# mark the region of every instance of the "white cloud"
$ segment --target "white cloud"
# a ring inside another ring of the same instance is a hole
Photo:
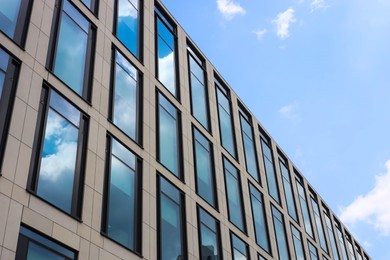
[[[243,15],[246,13],[245,9],[238,4],[233,2],[232,0],[217,0],[217,3],[218,9],[227,20],[230,20],[234,18],[234,16],[239,15]]]
[[[298,115],[296,113],[297,103],[295,102],[288,105],[284,106],[279,109],[279,113],[284,117],[288,119],[297,119],[298,117]]]
[[[313,0],[310,5],[311,7],[311,12],[313,12],[320,9],[325,9],[329,7],[330,6],[325,3],[325,0]]]
[[[385,163],[386,169],[386,173],[375,176],[375,187],[370,191],[367,194],[358,196],[351,204],[344,208],[342,210],[340,218],[342,222],[353,224],[360,221],[365,222],[371,225],[384,235],[386,236],[390,236],[390,173],[390,159]]]
[[[290,25],[296,21],[294,14],[295,10],[294,9],[290,7],[285,12],[281,13],[278,14],[275,20],[271,21],[276,24],[277,30],[276,32],[279,38],[280,37],[282,39],[289,37],[289,31]]]
[[[119,5],[118,12],[119,12],[118,16],[121,18],[126,17],[130,17],[134,19],[137,19],[137,10],[127,1],[122,1],[124,0],[120,1],[119,0]]]
[[[254,31],[254,32],[256,35],[258,40],[261,40],[263,37],[267,32],[267,30],[265,29],[261,29],[263,30]]]

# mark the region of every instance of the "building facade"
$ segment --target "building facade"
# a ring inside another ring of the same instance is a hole
[[[368,255],[247,108],[161,3],[153,0],[1,0],[0,6],[0,259],[168,259],[320,259],[369,260]]]

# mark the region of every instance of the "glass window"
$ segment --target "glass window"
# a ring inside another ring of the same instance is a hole
[[[279,164],[282,177],[285,199],[286,199],[287,207],[289,214],[296,222],[298,222],[298,218],[297,217],[295,201],[293,191],[293,189],[290,177],[290,173],[288,169],[288,167],[287,160],[279,155]]]
[[[348,249],[349,255],[349,259],[352,260],[356,260],[353,247],[352,244],[350,235],[346,233],[346,238]]]
[[[57,77],[70,87],[74,91],[81,96],[88,100],[90,99],[90,86],[92,82],[94,47],[95,33],[95,29],[89,21],[67,0],[63,0],[62,4],[56,5],[57,11],[57,22],[53,23],[51,46],[50,48],[53,54],[49,63],[49,67]],[[57,31],[56,26],[58,29],[58,34]]]
[[[115,241],[133,251],[140,252],[140,241],[139,237],[141,224],[139,216],[140,212],[140,191],[139,191],[141,176],[140,177],[141,165],[140,160],[127,148],[113,138],[107,136],[107,158],[106,156],[107,166],[104,204],[103,228],[102,232]]]
[[[115,4],[116,12],[116,18],[114,23],[115,25],[114,31],[117,37],[130,52],[139,58],[140,54],[140,6],[140,0],[116,0],[116,6]]]
[[[174,96],[178,97],[178,92],[176,80],[176,27],[164,17],[160,11],[156,7],[155,11],[156,23],[156,47],[157,59],[156,63],[157,67],[157,78]]]
[[[236,226],[240,229],[245,232],[246,229],[244,217],[244,212],[242,196],[241,183],[240,179],[239,172],[226,158],[223,158],[224,165],[225,185],[226,189],[227,203],[229,216],[229,220]]]
[[[70,260],[77,259],[77,253],[71,249],[68,248],[54,241],[47,238],[47,237],[35,232],[32,230],[21,225],[20,229],[16,253],[16,259],[21,260],[30,260],[34,259],[45,260]]]
[[[208,99],[207,88],[207,80],[206,73],[204,67],[204,62],[198,58],[194,52],[188,47],[188,53],[189,65],[190,77],[189,77],[191,89],[191,108],[192,114],[202,125],[205,129],[210,130],[209,123]]]
[[[272,205],[271,204],[272,211],[274,228],[277,245],[279,260],[289,260],[290,258],[286,236],[284,223],[284,219],[282,215],[279,210],[278,210]]]
[[[197,193],[213,207],[217,207],[216,193],[215,182],[215,176],[213,162],[213,156],[212,145],[206,137],[202,134],[194,127],[193,129],[194,151],[195,170],[196,176],[196,183]]]
[[[233,256],[233,260],[241,260],[250,259],[248,249],[248,245],[239,238],[234,234],[231,232],[232,251]]]
[[[162,177],[159,177],[159,203],[158,216],[159,252],[159,259],[164,260],[187,259],[186,248],[186,236],[184,216],[184,212],[185,208],[184,203],[184,196],[178,189]]]
[[[218,81],[215,81],[217,97],[218,109],[219,121],[220,135],[222,146],[236,159],[236,145],[234,137],[235,136],[234,132],[233,119],[232,115],[231,108],[230,96],[228,90],[221,85]]]
[[[200,259],[205,260],[209,260],[213,259],[214,260],[222,259],[222,256],[220,244],[220,238],[219,223],[209,214],[204,210],[198,206],[198,213],[200,226],[199,230],[200,250]]]
[[[341,230],[340,225],[339,223],[335,221],[335,225],[336,229],[337,239],[339,243],[340,248],[342,253],[342,256],[344,260],[348,260],[346,249],[346,246],[344,242],[343,235]]]
[[[257,244],[263,248],[266,251],[270,253],[270,248],[269,244],[268,231],[266,220],[266,216],[264,208],[263,197],[263,196],[250,182],[249,184],[249,188],[251,196],[252,211],[253,217],[253,221]]]
[[[358,245],[355,244],[355,249],[357,256],[357,260],[363,260],[361,253],[361,251]]]
[[[305,192],[303,185],[303,181],[301,177],[297,175],[296,176],[296,182],[298,193],[300,205],[301,212],[303,217],[304,225],[306,233],[311,237],[314,238],[313,233],[311,220]]]
[[[291,224],[291,230],[293,241],[294,248],[295,252],[295,259],[300,260],[305,260],[305,252],[304,254],[302,239],[301,234],[295,226]]]
[[[241,125],[242,138],[245,158],[247,172],[258,182],[260,182],[258,171],[257,158],[255,145],[254,141],[253,132],[251,121],[251,117],[249,116],[247,112],[240,108],[239,112]]]
[[[321,246],[322,249],[326,252],[328,252],[326,240],[324,231],[322,223],[318,204],[314,197],[314,194],[311,193],[310,198],[311,196],[311,202],[314,214],[314,217]]]
[[[36,131],[34,147],[35,147],[32,160],[34,173],[34,178],[31,179],[30,188],[35,194],[63,211],[76,217],[80,217],[82,189],[83,172],[85,167],[84,162],[85,158],[88,123],[87,117],[74,106],[61,96],[55,91],[45,86],[43,89],[41,99],[45,100],[45,104],[41,104],[37,125],[43,127]]]
[[[110,115],[112,122],[128,136],[134,140],[140,142],[140,117],[139,98],[140,94],[139,71],[118,51],[114,49],[113,53],[115,60],[114,68],[112,70],[113,74],[112,76],[111,99],[112,97],[111,106],[111,115]]]
[[[9,127],[13,106],[18,78],[20,63],[11,56],[0,47],[0,176],[1,174],[1,168],[6,145]]]
[[[318,254],[317,249],[311,242],[307,241],[308,242],[308,246],[309,250],[310,260],[318,260],[319,258],[318,259]]]
[[[179,139],[181,135],[180,130],[180,116],[178,110],[160,93],[158,93],[158,114],[157,118],[158,122],[157,124],[158,144],[158,158],[159,162],[163,165],[169,170],[177,177],[182,178],[181,167],[181,148]]]
[[[10,38],[14,40],[18,44],[22,46],[24,45],[26,36],[28,22],[30,14],[31,4],[31,0],[0,0],[0,31],[1,31]]]
[[[264,165],[266,176],[268,187],[268,192],[271,197],[277,202],[280,204],[280,201],[278,189],[277,178],[275,169],[274,164],[274,159],[272,153],[272,147],[269,139],[267,138],[261,133],[260,135],[261,145],[262,148]]]
[[[333,229],[332,223],[328,213],[326,209],[324,209],[324,213],[326,225],[326,229],[328,233],[329,240],[332,248],[333,255],[333,259],[335,260],[339,260],[339,255],[336,243],[335,235]]]
[[[95,14],[97,14],[98,2],[98,0],[81,0],[81,2],[85,5]]]

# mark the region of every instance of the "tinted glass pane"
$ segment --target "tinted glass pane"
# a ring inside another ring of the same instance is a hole
[[[85,23],[88,23],[85,18],[80,15],[66,0],[64,3],[71,12],[71,13],[76,15],[71,18],[67,13],[63,12],[60,26],[54,68],[54,73],[71,88],[80,95],[82,95],[83,89],[84,73],[86,58],[88,35],[80,26],[85,26]],[[73,20],[78,18],[77,23]]]
[[[341,230],[337,227],[336,230],[338,240],[340,248],[342,253],[343,259],[347,260],[348,259],[346,251],[346,249],[343,237]]]
[[[252,205],[253,219],[255,228],[256,242],[264,249],[269,252],[268,233],[267,225],[266,224],[265,219],[265,215],[262,196],[258,190],[251,184],[250,183],[251,201]]]
[[[15,37],[14,36],[16,26],[18,17],[21,0],[0,0],[0,30],[2,31],[11,38]]]
[[[82,0],[82,1],[85,5],[91,9],[92,1],[95,1],[93,0]]]
[[[136,81],[137,77],[137,73],[134,67],[120,54],[116,52],[115,82],[114,90],[113,113],[113,120],[114,124],[118,126],[125,133],[134,140],[136,139],[137,119],[137,83]]]
[[[287,204],[288,211],[290,216],[296,221],[298,221],[296,212],[295,203],[293,192],[291,184],[289,171],[287,167],[281,161],[280,164],[280,168],[282,176],[283,184],[284,191]]]
[[[226,189],[228,200],[229,217],[231,222],[235,224],[239,228],[244,231],[244,224],[242,208],[241,192],[240,183],[238,179],[238,171],[234,168],[235,172],[231,172],[226,169],[226,164],[230,164],[225,158],[225,173],[226,185]]]
[[[318,255],[316,247],[309,242],[308,243],[310,258],[310,260],[318,260]]]
[[[134,249],[134,228],[135,216],[134,212],[135,198],[135,172],[120,160],[113,155],[111,158],[110,189],[109,199],[108,226],[107,234],[113,239],[131,249]]]
[[[163,260],[180,259],[182,253],[181,246],[182,248],[181,240],[182,236],[181,223],[181,216],[180,207],[178,203],[173,201],[168,197],[163,194],[161,194],[161,250],[161,259]]]
[[[337,247],[335,237],[333,230],[333,227],[330,219],[328,215],[324,213],[326,224],[329,240],[330,240],[333,254],[333,259],[338,260],[339,260],[338,250]]]
[[[177,140],[178,140],[177,112],[175,107],[170,104],[162,95],[159,95],[159,100],[160,104],[159,111],[159,158],[161,163],[177,176],[179,177],[179,170],[178,151],[179,145]]]
[[[309,213],[308,206],[304,189],[301,183],[298,180],[296,181],[299,198],[301,209],[302,215],[303,217],[305,230],[308,235],[309,233],[309,236],[313,237],[313,234],[311,221]]]
[[[354,254],[353,247],[350,240],[347,238],[347,243],[349,252],[350,260],[354,260],[356,259]]]
[[[247,259],[248,252],[247,251],[247,246],[243,241],[233,234],[232,233],[232,237],[233,255],[233,259],[236,260],[243,260]]]
[[[259,181],[258,174],[257,164],[257,160],[255,152],[255,148],[254,146],[252,129],[250,125],[244,118],[241,114],[240,116],[240,120],[241,122],[243,143],[245,151],[245,158],[247,170],[250,175],[256,180]]]
[[[218,102],[219,121],[221,134],[221,141],[223,146],[229,153],[235,157],[236,155],[235,145],[234,140],[233,131],[232,120],[230,116],[230,103],[229,101],[223,93],[217,88]]]
[[[277,244],[279,259],[281,260],[285,260],[290,259],[286,237],[285,233],[283,216],[282,215],[276,208],[272,206],[272,210],[274,225],[275,232]]]
[[[201,259],[219,259],[218,252],[217,235],[211,230],[206,226],[202,224],[201,227],[201,252],[202,256]]]
[[[265,143],[263,139],[261,139],[261,143],[262,147],[264,164],[268,187],[268,191],[272,198],[274,198],[279,204],[280,202],[277,183],[274,165],[273,159],[272,152],[268,145]]]
[[[67,259],[47,249],[32,242],[30,242],[28,247],[28,251],[27,260],[60,260],[65,259],[63,260]]]
[[[136,56],[138,56],[138,18],[139,14],[137,9],[137,5],[134,4],[127,0],[118,0],[118,5],[117,32],[117,36],[122,43]],[[138,0],[132,2],[138,2]]]
[[[206,95],[206,91],[204,79],[204,74],[203,69],[199,65],[199,64],[195,62],[191,55],[189,54],[191,75],[190,76],[191,84],[192,112],[194,117],[208,130],[208,116]]]
[[[291,226],[291,230],[293,237],[293,241],[295,253],[295,256],[297,260],[305,260],[305,254],[304,254],[302,241],[301,234],[292,224]]]
[[[320,215],[319,208],[319,207],[316,201],[311,197],[312,209],[313,207],[315,221],[318,233],[321,246],[322,249],[326,252],[327,252],[327,246],[324,232]]]
[[[174,50],[170,48],[164,40],[160,36],[158,39],[158,78],[161,83],[174,95],[176,95],[175,70],[175,61]],[[165,26],[163,25],[161,24],[161,26]]]
[[[196,165],[197,187],[199,195],[208,202],[215,207],[214,189],[215,185],[214,184],[212,164],[212,160],[209,141],[201,134],[194,128],[195,155]]]
[[[67,212],[71,211],[72,200],[76,161],[78,137],[78,128],[52,109],[49,109],[48,114],[45,132],[41,163],[39,172],[39,176],[37,190],[37,194],[58,207]]]

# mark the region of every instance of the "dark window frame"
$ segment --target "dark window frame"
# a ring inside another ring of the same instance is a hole
[[[273,223],[273,228],[275,236],[277,252],[278,253],[278,257],[280,257],[280,251],[279,244],[277,241],[277,235],[275,223],[275,218],[276,218],[281,222],[283,229],[284,237],[286,245],[287,253],[289,255],[291,255],[290,250],[290,246],[288,241],[286,225],[286,221],[284,216],[283,214],[276,206],[271,203],[271,212]],[[279,213],[282,218],[281,221],[273,212],[273,210],[275,210]]]
[[[79,0],[83,6],[84,5],[88,10],[90,10],[91,13],[97,18],[99,18],[98,14],[100,2],[100,0],[92,0],[91,5],[93,6],[90,8],[82,1],[84,0]]]
[[[253,124],[252,121],[252,117],[249,113],[239,101],[238,103],[239,112],[238,110],[240,124],[241,134],[245,163],[246,172],[257,182],[261,185],[262,185],[261,181],[260,172],[258,161],[258,155],[255,137]],[[243,124],[242,120],[245,120],[248,124],[250,126],[251,130],[252,145],[253,145],[256,168],[256,176],[254,176],[250,173],[248,169],[247,156],[247,152],[245,147],[244,136],[245,134],[243,130]]]
[[[137,45],[137,53],[135,54],[130,51],[124,43],[119,39],[117,35],[118,31],[118,1],[120,0],[115,0],[114,3],[114,11],[113,20],[114,18],[113,25],[112,34],[121,44],[132,56],[142,63],[144,58],[144,38],[143,40],[144,32],[144,0],[137,0],[139,8],[138,13],[138,27],[137,38],[138,36]]]
[[[202,257],[201,249],[202,241],[201,228],[202,222],[200,218],[200,210],[202,210],[205,212],[215,220],[217,230],[216,233],[218,241],[217,242],[218,250],[217,248],[219,258],[222,259],[223,259],[223,255],[222,244],[221,234],[220,221],[217,219],[205,209],[198,204],[197,205],[197,217],[198,235],[199,255],[200,259],[204,259],[200,257]]]
[[[203,200],[217,211],[219,211],[219,206],[217,192],[216,176],[215,163],[215,158],[214,153],[213,144],[198,128],[194,125],[192,125],[192,141],[193,139],[192,146],[194,163],[195,183],[196,192],[201,199]],[[208,141],[209,147],[210,153],[209,151],[210,158],[211,174],[213,189],[213,197],[215,204],[215,205],[210,204],[207,200],[202,197],[199,193],[198,186],[199,188],[198,180],[197,165],[196,160],[197,162],[196,153],[196,144],[195,131],[196,131],[201,135]]]
[[[311,238],[314,240],[315,238],[312,216],[307,195],[306,188],[305,190],[304,180],[302,176],[298,172],[295,168],[294,170],[295,178],[295,186],[296,184],[298,198],[300,211],[302,217],[303,223],[302,223],[305,229],[305,233]],[[308,219],[310,225],[311,234],[310,235],[306,229],[306,225],[305,224]],[[308,218],[307,220],[304,216],[303,211],[303,207],[305,207],[308,214]],[[301,196],[299,191],[298,185],[300,185],[303,191],[303,196]],[[302,205],[301,201],[301,197],[305,200],[305,205]]]
[[[28,235],[22,234],[20,230],[19,233],[15,259],[27,259],[28,250],[28,246],[30,242],[31,242],[47,250],[62,256],[63,257],[67,260],[72,260],[72,259],[61,253],[57,251],[48,245],[44,244],[43,242],[27,236]],[[56,246],[62,247],[62,248],[75,254],[75,258],[74,259],[78,260],[78,252],[70,247],[44,234],[39,231],[24,224],[20,225],[20,229],[26,229],[33,233],[41,239],[44,240],[49,240],[49,242],[56,244]]]
[[[0,44],[0,48],[9,56],[9,62],[8,60],[7,70],[5,74],[4,82],[2,90],[2,93],[0,93],[0,143],[0,177],[2,174],[2,167],[6,148],[8,137],[8,133],[11,121],[14,105],[19,78],[20,69],[22,64],[20,60],[15,57],[6,49]]]
[[[264,194],[253,184],[248,179],[248,188],[251,206],[252,216],[253,227],[255,235],[255,238],[256,244],[271,256],[273,255],[271,242],[270,237],[269,227],[267,219],[267,214],[265,205],[264,200]],[[251,187],[253,187],[260,194],[261,198],[261,204],[263,212],[264,224],[266,231],[266,237],[268,246],[268,250],[263,247],[257,239],[257,232],[255,223],[254,219],[255,219],[252,196]]]
[[[135,152],[118,139],[114,137],[111,133],[107,132],[106,139],[106,148],[105,167],[103,193],[102,222],[101,220],[101,232],[100,232],[103,236],[140,257],[142,257],[142,205],[143,207],[142,186],[143,175],[142,166],[143,162],[142,158],[138,156]],[[116,141],[129,151],[134,154],[135,158],[135,181],[134,193],[135,197],[134,216],[134,249],[131,249],[110,237],[107,232],[108,226],[108,214],[109,202],[110,186],[111,168],[112,146],[112,140]]]
[[[310,203],[312,207],[313,217],[314,219],[315,229],[318,236],[318,241],[319,239],[321,249],[326,253],[329,254],[329,247],[325,230],[323,218],[321,215],[321,209],[319,199],[318,199],[316,194],[313,190],[309,189],[309,195]],[[322,236],[321,236],[318,224],[316,217],[316,211],[313,204],[314,202],[316,205],[319,221],[321,226]],[[322,248],[322,242],[324,242],[326,248]]]
[[[143,73],[139,70],[135,64],[130,61],[122,51],[113,44],[112,43],[111,56],[110,81],[109,99],[108,112],[108,121],[117,129],[127,137],[138,145],[139,147],[143,148],[143,92],[144,94],[143,85]],[[116,57],[116,51],[126,59],[127,63],[128,61],[137,71],[137,75],[138,79],[136,82],[137,91],[136,96],[137,101],[136,122],[136,133],[135,140],[126,133],[118,126],[114,122],[113,118],[114,108],[115,102],[114,104],[115,88],[115,79]]]
[[[174,176],[180,180],[185,183],[184,169],[183,160],[183,152],[182,123],[182,119],[181,112],[170,100],[165,94],[156,87],[156,93],[155,91],[156,99],[156,154],[156,158],[157,162],[161,165]],[[160,126],[160,119],[159,112],[160,106],[159,99],[159,95],[161,95],[176,109],[177,117],[177,121],[176,119],[177,124],[176,129],[177,127],[178,134],[176,138],[178,149],[178,176],[160,161],[160,138],[159,134]]]
[[[297,252],[296,247],[298,246],[296,246],[294,237],[295,237],[293,229],[294,229],[298,232],[299,236],[300,244],[302,251],[302,252],[305,258],[305,250],[304,243],[304,239],[302,235],[302,233],[291,221],[290,223],[290,228],[292,239],[292,244],[295,255],[296,256],[297,256]]]
[[[239,162],[239,158],[237,148],[237,142],[236,137],[234,120],[232,110],[231,90],[225,85],[220,77],[214,72],[214,84],[215,88],[216,100],[218,120],[218,124],[220,139],[220,143],[222,148],[233,158],[238,162]],[[231,154],[223,145],[222,137],[220,113],[219,108],[218,94],[218,90],[220,90],[222,94],[226,97],[229,102],[230,111],[230,118],[232,129],[232,139],[235,152],[235,154]]]
[[[190,104],[191,114],[196,121],[207,131],[211,134],[212,134],[212,126],[210,116],[209,92],[208,85],[207,71],[206,62],[202,55],[201,55],[191,42],[187,39],[187,59],[188,77],[190,89],[189,94],[190,92]],[[190,61],[190,57],[202,68],[203,72],[203,77],[205,93],[206,113],[207,120],[207,124],[205,127],[194,115],[194,108],[192,91],[191,68]]]
[[[247,260],[249,260],[251,259],[250,254],[250,252],[248,244],[244,241],[231,230],[230,231],[230,238],[232,258],[234,260],[234,249],[236,249],[241,253],[243,253],[234,246],[233,240],[233,236],[235,237],[245,244],[246,251],[245,255],[247,258]]]
[[[53,15],[53,20],[50,37],[48,49],[48,53],[46,63],[46,69],[56,78],[66,86],[74,93],[85,101],[91,106],[91,100],[93,88],[93,82],[95,62],[96,43],[97,31],[97,27],[71,0],[56,0]],[[76,9],[79,13],[82,16],[89,22],[88,37],[86,53],[86,58],[84,66],[84,70],[83,87],[81,94],[77,93],[73,88],[66,83],[58,76],[54,72],[54,66],[56,58],[57,51],[59,39],[60,30],[60,26],[62,19],[63,13],[64,1],[68,1],[70,5]]]
[[[160,4],[155,0],[154,15],[154,26],[155,30],[154,35],[155,41],[154,39],[155,49],[155,77],[158,82],[176,99],[180,102],[181,98],[180,83],[179,58],[178,35],[177,25]],[[167,87],[161,82],[159,78],[158,47],[158,28],[157,24],[159,19],[172,34],[174,39],[174,65],[175,93],[171,93]]]
[[[169,183],[176,188],[180,195],[180,207],[181,219],[180,217],[181,225],[181,232],[182,230],[181,239],[182,244],[181,249],[185,256],[183,259],[188,259],[187,231],[187,227],[186,222],[187,217],[186,214],[186,208],[185,193],[168,179],[163,175],[157,171],[156,175],[157,193],[157,208],[156,212],[157,232],[157,259],[161,259],[161,240],[162,236],[161,231],[161,192],[162,194],[161,185],[161,179],[163,179]],[[166,196],[172,200],[167,193]]]
[[[229,222],[242,232],[247,235],[247,227],[245,211],[245,206],[244,204],[242,184],[240,172],[228,158],[223,155],[222,154],[223,171],[225,187],[225,196],[227,208]],[[241,208],[240,210],[243,223],[243,229],[242,229],[232,222],[231,219],[229,207],[229,199],[226,174],[225,160],[227,160],[237,171],[237,178],[240,198]]]
[[[16,23],[15,28],[14,36],[12,37],[11,37],[7,34],[1,30],[0,31],[0,32],[13,42],[19,46],[23,51],[25,46],[30,21],[33,3],[33,0],[21,0],[20,6]]]
[[[43,201],[69,216],[81,222],[84,187],[84,183],[86,168],[86,162],[88,145],[89,131],[89,115],[86,113],[60,92],[58,91],[48,83],[45,80],[43,83],[40,100],[40,104],[34,137],[33,148],[34,153],[32,153],[28,178],[27,191]],[[48,114],[50,107],[50,95],[52,91],[56,92],[59,96],[68,102],[80,112],[80,126],[78,132],[78,139],[75,170],[74,175],[74,180],[71,207],[71,211],[67,212],[37,194],[37,187],[39,175],[39,171],[42,159],[41,156],[44,144],[44,135],[47,124]]]

